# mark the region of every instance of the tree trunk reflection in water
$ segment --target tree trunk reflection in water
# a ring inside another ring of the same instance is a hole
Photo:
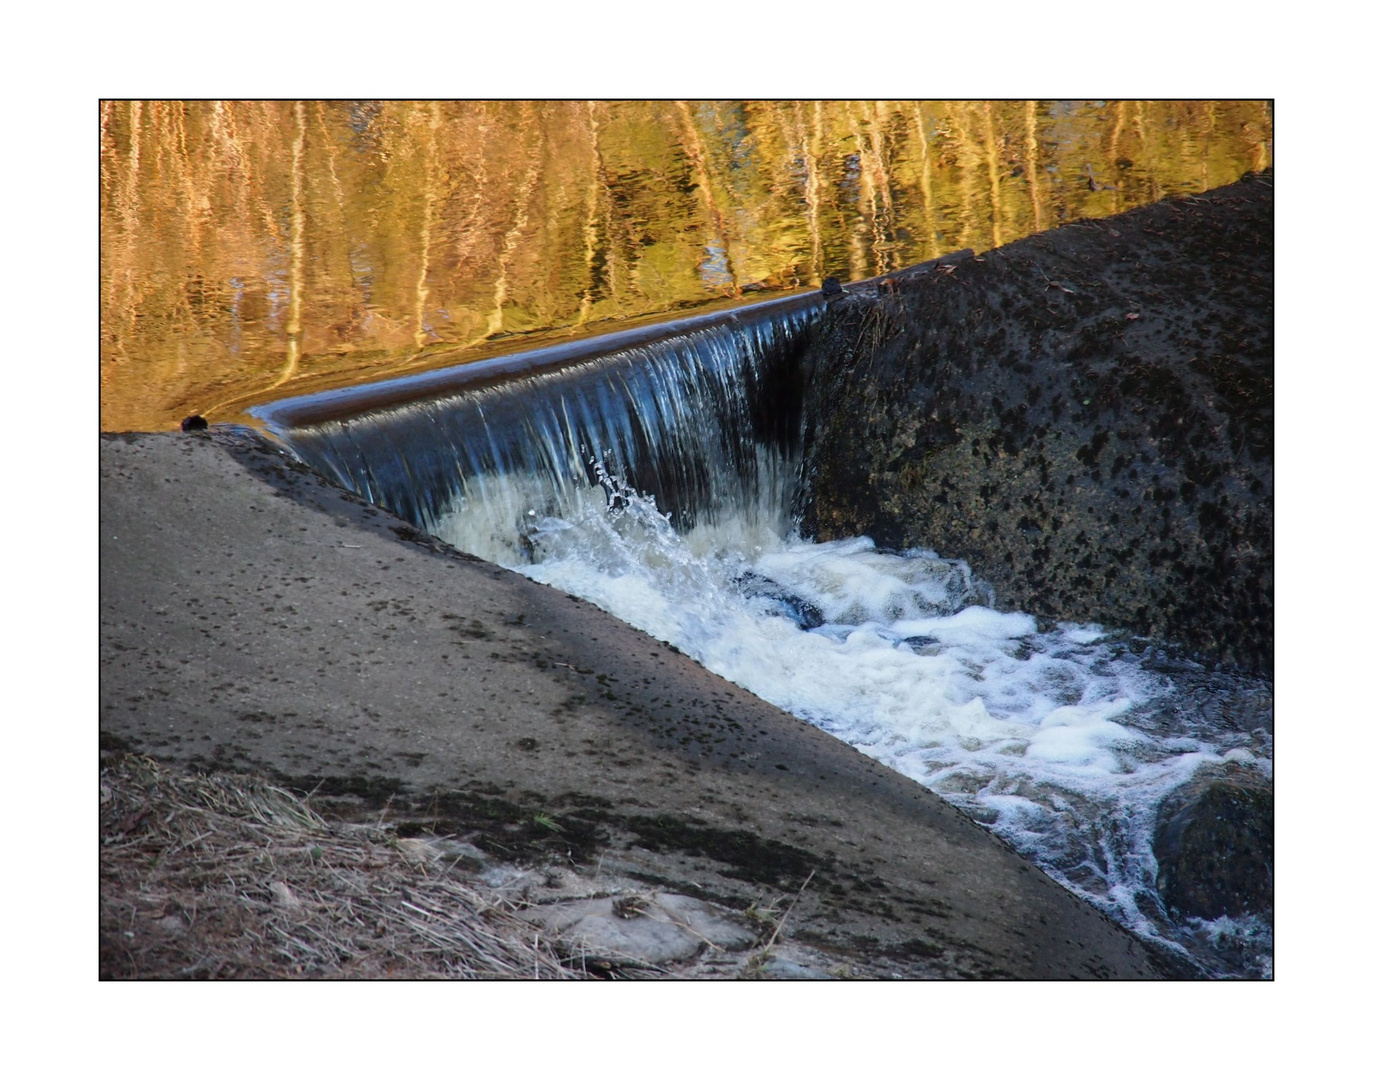
[[[295,375],[299,362],[302,327],[301,316],[303,297],[303,271],[305,240],[305,214],[303,205],[305,132],[305,107],[303,102],[296,102],[295,107],[297,134],[292,148],[291,167],[291,228],[288,314],[286,326],[287,360],[281,374],[272,385],[273,389],[287,382]]]

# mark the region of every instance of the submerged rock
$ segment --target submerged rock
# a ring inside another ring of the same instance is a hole
[[[808,395],[803,530],[820,541],[864,533],[887,548],[928,547],[968,562],[1006,605],[1053,618],[1102,623],[1166,640],[1250,670],[1273,670],[1273,193],[1271,172],[1199,196],[1171,199],[1115,217],[1067,225],[950,266],[892,276],[888,289],[851,293],[830,306],[801,364],[813,373]]]
[[[1174,793],[1161,807],[1153,845],[1158,865],[1157,886],[1163,901],[1177,914],[1211,919],[1248,914],[1271,916],[1273,908],[1273,795],[1271,785],[1261,778],[1232,774],[1201,776]]]
[[[824,614],[815,606],[771,579],[750,571],[741,574],[736,583],[745,596],[761,599],[769,604],[771,613],[787,619],[805,631],[824,625],[826,620]]]

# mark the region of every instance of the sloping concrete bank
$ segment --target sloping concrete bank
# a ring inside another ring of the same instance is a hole
[[[831,305],[811,342],[808,364],[813,370],[807,452],[806,533],[822,541],[864,533],[889,548],[927,547],[966,561],[995,588],[998,604],[1050,618],[1103,623],[1198,650],[1248,671],[1273,672],[1273,180],[1272,171],[1193,198],[1176,198],[1106,219],[1080,222],[1018,241],[940,273],[898,275],[877,295],[858,290]]]
[[[674,650],[576,599],[464,555],[316,477],[247,432],[101,436],[100,730],[104,749],[137,751],[184,766],[255,770],[356,813],[386,812],[402,831],[450,833],[488,853],[528,864],[605,871],[741,911],[761,897],[799,896],[785,935],[862,973],[934,977],[1156,977],[1161,971],[1144,946],[924,788],[715,676]]]

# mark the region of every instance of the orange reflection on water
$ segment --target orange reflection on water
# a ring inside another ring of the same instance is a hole
[[[1271,164],[1272,112],[1264,102],[653,102],[104,102],[101,107],[101,421],[103,430],[168,429],[192,411],[223,420],[253,400],[483,355],[542,336],[759,293],[871,276],[963,247],[986,249],[1078,217],[1107,215],[1172,194],[1205,190]]]

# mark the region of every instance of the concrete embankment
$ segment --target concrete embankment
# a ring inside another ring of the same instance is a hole
[[[1156,977],[1159,973],[1144,946],[931,792],[710,673],[682,654],[576,599],[460,553],[318,478],[251,433],[215,430],[208,433],[101,437],[100,730],[105,751],[133,750],[182,766],[260,771],[343,812],[386,812],[401,828],[434,829],[524,865],[598,868],[740,912],[763,895],[799,896],[784,935],[863,973],[935,977]]]

